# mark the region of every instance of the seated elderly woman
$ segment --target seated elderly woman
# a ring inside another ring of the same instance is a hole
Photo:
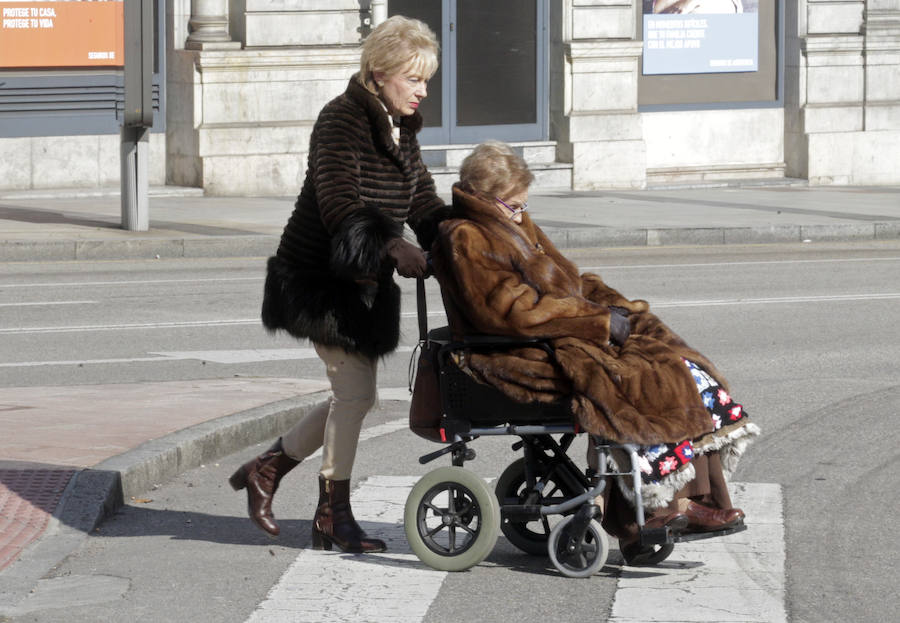
[[[465,354],[464,363],[469,373],[519,402],[567,403],[585,431],[614,442],[641,445],[642,488],[648,527],[668,526],[675,532],[712,532],[741,524],[744,513],[732,507],[726,480],[750,440],[760,432],[729,394],[727,382],[708,359],[688,345],[652,313],[646,300],[629,300],[593,273],[580,274],[576,266],[562,255],[525,212],[532,175],[523,159],[504,143],[487,142],[477,146],[462,164],[459,182],[454,185],[451,217],[441,223],[432,251],[434,269],[445,299],[450,327],[455,336],[479,333],[547,338],[553,355],[538,348],[523,347],[510,351]],[[637,564],[653,552],[639,546],[630,486],[620,477],[620,487],[608,487],[603,527],[618,539],[627,562]]]

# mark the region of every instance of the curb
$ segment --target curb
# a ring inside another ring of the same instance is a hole
[[[821,242],[900,239],[900,221],[864,223],[801,225],[779,225],[752,227],[668,228],[610,228],[601,226],[568,228],[548,226],[542,228],[558,248],[603,247],[639,247],[646,246],[764,244],[803,242]],[[135,238],[116,240],[7,240],[0,242],[0,262],[101,260],[268,257],[279,245],[280,235],[240,235],[205,238]]]
[[[133,238],[113,240],[82,239],[76,240],[8,240],[0,242],[0,261],[5,262],[150,259],[195,258],[267,257],[276,250],[281,237],[268,235],[237,235],[202,238]]]
[[[21,554],[17,560],[0,574],[4,585],[0,592],[0,616],[15,614],[17,606],[47,572],[79,547],[88,536],[105,518],[112,514],[134,495],[150,490],[154,484],[169,480],[186,471],[278,436],[326,399],[331,390],[322,390],[298,397],[279,401],[238,413],[217,418],[144,443],[132,450],[110,458],[93,467],[78,472],[71,479],[44,534]]]
[[[578,228],[543,227],[544,232],[558,248],[601,247],[648,247],[686,245],[720,245],[850,241],[899,239],[900,235],[900,222],[876,222],[863,224],[799,225],[779,225],[752,227],[668,228],[631,229],[598,227]]]
[[[110,458],[91,468],[83,470],[73,477],[74,484],[59,503],[57,515],[60,521],[88,533],[135,495],[149,490],[156,484],[170,480],[179,474],[250,446],[273,438],[289,428],[307,413],[326,400],[330,393],[327,389],[271,403],[245,411],[211,420],[144,443],[134,449]]]

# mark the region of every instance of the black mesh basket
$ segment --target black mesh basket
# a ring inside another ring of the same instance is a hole
[[[562,402],[546,403],[538,402],[520,403],[511,399],[495,388],[477,381],[463,371],[448,358],[441,367],[440,379],[443,409],[447,418],[469,422],[473,426],[495,426],[508,424],[533,425],[571,424],[573,416],[566,406]]]

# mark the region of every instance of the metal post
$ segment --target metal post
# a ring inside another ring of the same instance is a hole
[[[120,158],[121,166],[121,220],[122,228],[131,231],[149,231],[148,165],[150,128],[138,126],[123,126],[121,132]]]
[[[125,5],[124,77],[124,101],[120,148],[120,162],[121,170],[120,183],[122,228],[132,231],[145,231],[149,229],[148,171],[147,160],[149,156],[149,130],[153,122],[152,83],[154,45],[153,0],[131,0]]]

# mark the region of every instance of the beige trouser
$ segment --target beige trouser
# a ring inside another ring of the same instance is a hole
[[[350,479],[363,419],[375,402],[377,361],[363,355],[350,353],[341,348],[314,344],[317,353],[325,364],[333,395],[327,403],[318,406],[295,425],[282,438],[282,446],[287,455],[296,460],[303,460],[323,446],[323,455],[320,473],[329,480],[343,480]]]

